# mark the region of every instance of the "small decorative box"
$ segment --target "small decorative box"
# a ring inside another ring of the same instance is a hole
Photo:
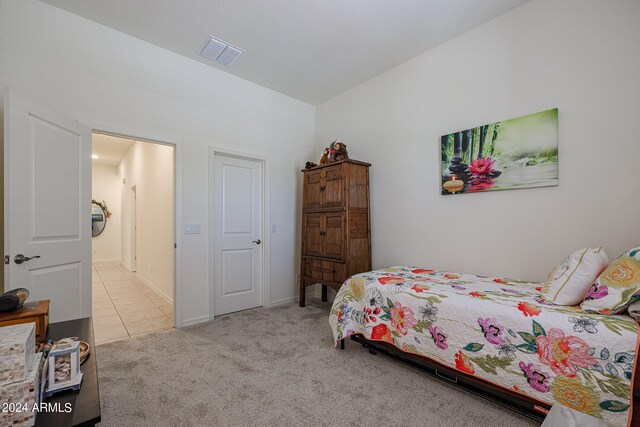
[[[7,404],[7,411],[0,411],[0,426],[10,426],[14,427],[33,426],[35,422],[36,410],[41,400],[41,367],[46,367],[46,364],[41,363],[42,353],[35,353],[30,356],[29,369],[25,379],[0,386],[0,401]]]
[[[0,385],[25,379],[32,360],[32,356],[35,352],[35,322],[15,325],[0,327]]]

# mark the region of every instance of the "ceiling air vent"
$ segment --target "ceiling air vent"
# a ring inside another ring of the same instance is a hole
[[[217,62],[226,66],[230,66],[245,52],[244,50],[231,45],[224,41],[211,36],[210,36],[200,52],[200,56]]]

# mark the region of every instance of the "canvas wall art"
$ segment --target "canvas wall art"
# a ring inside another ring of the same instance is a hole
[[[448,134],[441,137],[441,170],[442,174],[441,189],[444,195],[551,186],[558,185],[558,108]]]

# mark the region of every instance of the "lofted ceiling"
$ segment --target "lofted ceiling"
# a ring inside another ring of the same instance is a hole
[[[93,133],[92,136],[92,155],[98,157],[91,160],[95,164],[100,164],[104,165],[117,166],[136,141],[124,138],[109,135]]]
[[[321,103],[429,49],[523,4],[528,0],[237,0],[41,0],[114,29],[314,105]],[[229,68],[198,56],[209,34],[247,51]]]

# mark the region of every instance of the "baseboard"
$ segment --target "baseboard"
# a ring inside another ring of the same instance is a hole
[[[268,307],[273,307],[281,305],[289,304],[297,300],[298,298],[297,296],[293,296],[291,297],[290,297],[282,299],[275,301],[271,301],[270,306]]]
[[[106,258],[104,259],[92,259],[92,263],[111,262],[118,263],[122,262],[120,258]]]
[[[136,273],[136,277],[159,296],[165,300],[169,303],[173,305],[173,299],[158,289],[151,283],[146,279],[138,273]]]
[[[206,322],[210,320],[210,316],[208,315],[203,315],[205,316],[201,316],[183,320],[182,325],[182,327],[190,326]]]

